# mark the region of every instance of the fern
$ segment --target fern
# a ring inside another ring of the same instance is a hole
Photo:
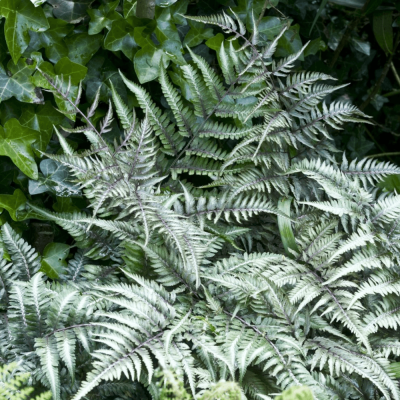
[[[189,51],[192,60],[179,71],[191,95],[184,96],[171,81],[167,70],[162,70],[158,82],[171,111],[163,113],[146,89],[122,76],[127,88],[136,96],[141,112],[130,110],[114,88],[104,118],[95,125],[92,118],[99,104],[99,93],[85,114],[78,106],[80,95],[73,97],[63,81],[42,74],[57,99],[69,105],[67,112],[79,119],[72,131],[85,133],[91,148],[77,154],[59,134],[63,153],[47,155],[70,169],[90,205],[90,213],[52,213],[28,201],[26,208],[59,225],[72,236],[78,249],[57,282],[46,278],[40,270],[40,256],[8,225],[3,225],[1,240],[6,258],[0,264],[2,298],[1,355],[4,362],[17,362],[31,377],[33,384],[51,390],[54,400],[124,396],[131,391],[145,399],[146,393],[155,399],[175,393],[188,398],[213,398],[270,399],[288,388],[287,397],[306,385],[305,396],[321,399],[367,398],[364,392],[379,398],[400,398],[399,386],[389,366],[400,358],[396,329],[399,324],[399,272],[400,202],[398,194],[381,194],[375,184],[388,175],[400,172],[396,166],[367,159],[349,163],[344,155],[341,164],[331,136],[347,122],[368,123],[368,117],[351,104],[338,101],[329,105],[323,100],[338,87],[320,83],[331,78],[325,74],[295,71],[295,63],[304,49],[282,60],[273,56],[279,39],[288,27],[262,49],[259,43],[254,14],[251,34],[232,11],[218,16],[188,17],[198,22],[217,25],[230,36],[218,49],[219,70],[211,68],[203,58]],[[122,133],[113,143],[105,138],[115,111]],[[167,376],[172,369],[178,378]],[[164,382],[157,372],[164,371]]]

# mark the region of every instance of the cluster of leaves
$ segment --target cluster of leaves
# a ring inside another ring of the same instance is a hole
[[[173,387],[187,397],[208,398],[231,386],[224,395],[244,399],[270,399],[288,387],[289,394],[324,399],[400,398],[396,372],[400,356],[397,329],[399,321],[400,196],[378,189],[383,179],[400,173],[397,165],[368,159],[350,161],[338,155],[333,132],[345,125],[371,121],[363,112],[343,98],[344,83],[334,87],[332,77],[309,66],[325,52],[321,36],[306,44],[299,26],[281,12],[292,3],[265,0],[157,1],[152,19],[138,18],[140,1],[0,0],[0,12],[4,19],[0,116],[1,188],[0,359],[3,364],[17,363],[18,373],[26,373],[37,395],[50,390],[54,400],[162,398],[164,394],[158,371],[173,369],[182,379]],[[326,16],[313,5],[315,31]],[[148,1],[145,15],[154,10]],[[388,56],[396,50],[387,43]],[[309,391],[295,388],[307,384]]]
[[[400,6],[397,1],[387,0],[353,0],[349,1],[333,0],[323,0],[315,2],[286,0],[280,2],[280,10],[293,19],[293,24],[298,27],[299,35],[297,39],[299,43],[311,40],[311,45],[321,50],[305,58],[302,64],[304,69],[324,72],[338,79],[338,83],[350,83],[352,84],[336,92],[332,99],[347,99],[373,117],[374,126],[358,126],[350,125],[340,134],[335,134],[335,140],[338,147],[347,151],[351,158],[361,158],[367,156],[376,155],[384,160],[400,164],[400,154],[398,149],[400,130],[399,107],[400,85],[400,32]],[[380,184],[388,190],[400,190],[400,181],[398,175],[387,179],[386,184]]]

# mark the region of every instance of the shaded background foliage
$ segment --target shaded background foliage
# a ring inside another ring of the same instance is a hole
[[[350,158],[383,153],[382,157],[399,163],[400,107],[400,89],[398,48],[400,4],[393,0],[312,1],[308,0],[156,0],[154,19],[139,18],[134,0],[0,0],[0,107],[0,191],[1,223],[9,222],[43,254],[53,254],[55,247],[50,243],[74,245],[66,233],[47,221],[41,221],[24,210],[26,200],[51,210],[67,212],[86,209],[87,204],[71,180],[68,171],[53,161],[43,159],[42,152],[57,153],[60,149],[53,130],[53,125],[76,126],[75,117],[68,114],[68,104],[46,92],[49,83],[34,69],[39,65],[50,76],[71,79],[71,92],[78,93],[79,81],[83,82],[83,101],[80,106],[85,111],[100,86],[102,105],[91,120],[95,125],[105,114],[112,84],[130,108],[138,106],[136,98],[127,91],[118,73],[119,69],[132,80],[143,84],[160,107],[169,108],[156,81],[162,64],[166,67],[172,80],[189,101],[190,92],[179,68],[189,60],[188,48],[202,56],[212,65],[216,63],[216,51],[224,37],[216,27],[206,27],[196,22],[186,20],[183,15],[210,15],[231,7],[252,30],[252,15],[262,13],[258,23],[261,40],[271,40],[288,23],[292,26],[279,41],[276,56],[284,57],[299,50],[306,42],[310,42],[298,64],[298,69],[326,72],[342,83],[352,83],[333,94],[362,108],[374,118],[375,126],[347,124],[344,130],[334,136],[339,149],[347,152]],[[54,279],[57,275],[53,271],[61,270],[69,248],[59,247],[61,257],[50,257],[45,269]],[[84,150],[88,145],[82,134],[62,132],[73,149]],[[385,186],[387,190],[400,190],[400,179],[395,176],[387,180]],[[116,122],[105,138],[111,141],[122,134]],[[196,186],[204,183],[201,177],[189,177]]]

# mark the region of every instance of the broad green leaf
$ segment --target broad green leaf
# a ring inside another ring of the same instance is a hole
[[[86,97],[89,102],[93,101],[97,91],[101,86],[100,93],[100,100],[101,100],[107,103],[111,95],[110,81],[112,82],[117,92],[126,103],[128,100],[126,87],[119,73],[118,69],[108,57],[106,52],[99,52],[87,63],[88,72],[83,83],[86,85]]]
[[[93,35],[91,36],[86,33],[78,33],[67,38],[65,41],[69,51],[68,58],[73,62],[77,63],[81,65],[85,65],[89,62],[93,55],[97,52],[101,45],[103,40],[103,35]]]
[[[392,16],[393,12],[390,10],[386,10],[384,11],[379,11],[374,13],[373,18],[373,30],[375,38],[379,45],[386,54],[391,54],[393,50],[393,37],[392,20]]]
[[[285,251],[289,257],[293,257],[293,256],[289,249],[294,251],[299,252],[299,250],[295,240],[294,235],[291,224],[291,220],[280,215],[278,215],[278,226],[281,238]],[[291,212],[290,211],[290,207],[292,199],[290,198],[281,198],[278,203],[278,209],[286,215],[290,217]]]
[[[317,39],[312,40],[305,49],[304,52],[304,57],[306,57],[310,55],[314,55],[318,53],[318,51],[325,51],[327,48],[327,46],[325,42],[320,38],[315,38]]]
[[[23,207],[26,203],[27,199],[23,193],[20,189],[16,189],[12,195],[6,194],[0,194],[0,207],[6,209],[9,213],[11,217],[14,221],[19,221],[23,220],[27,213],[25,212],[18,213],[18,210]]]
[[[189,31],[186,35],[184,39],[183,46],[194,47],[200,44],[205,40],[209,39],[213,37],[213,28],[204,28],[204,24],[194,21],[189,20],[188,23],[190,27]]]
[[[134,59],[134,67],[140,83],[145,83],[151,81],[155,79],[159,76],[161,64],[164,63],[165,68],[166,66],[164,60],[164,51],[149,44],[145,46],[136,53]]]
[[[168,59],[172,60],[174,64],[181,65],[183,65],[188,64],[183,56],[183,51],[182,46],[180,41],[171,40],[167,40],[162,43],[161,47],[164,51],[165,58]]]
[[[0,100],[1,102],[13,97],[22,102],[29,103],[43,103],[43,96],[40,90],[35,88],[35,86],[30,79],[35,70],[35,65],[24,59],[20,59],[16,65],[10,59],[6,69],[0,65]]]
[[[13,61],[17,63],[22,54],[29,44],[30,39],[29,30],[37,32],[42,32],[49,28],[49,24],[41,7],[36,7],[28,0],[0,0],[0,15],[6,18],[6,22],[4,28],[5,39]]]
[[[73,30],[73,26],[62,20],[53,18],[48,18],[48,22],[50,27],[49,29],[43,32],[35,33],[31,33],[32,40],[38,41],[37,50],[44,47],[46,56],[51,62],[55,63],[64,57],[68,56],[68,48],[63,39],[66,36]]]
[[[54,17],[58,18],[73,24],[76,24],[82,21],[87,15],[87,10],[91,4],[95,0],[47,0],[53,7],[53,13]]]
[[[177,29],[173,20],[170,8],[157,8],[156,11],[155,16],[157,24],[155,31],[156,36],[159,42],[162,43],[167,40],[172,40],[176,41],[180,43],[180,37]]]
[[[400,177],[399,173],[394,175],[390,175],[386,177],[381,181],[377,184],[377,186],[389,192],[395,191],[400,194]]]
[[[58,61],[54,67],[54,71],[56,75],[63,75],[65,79],[71,78],[71,83],[74,85],[79,85],[80,81],[84,79],[87,73],[87,68],[80,64],[72,61],[66,57]]]
[[[213,50],[217,51],[220,49],[221,45],[224,40],[224,35],[221,33],[219,33],[213,37],[209,39],[205,42],[206,46],[207,46]]]
[[[263,35],[265,35],[266,39],[271,40],[272,40],[282,31],[283,27],[287,25],[287,21],[282,21],[280,18],[271,16],[266,16],[268,17],[263,17],[258,27],[259,32]]]
[[[277,49],[275,53],[275,57],[287,57],[299,51],[303,47],[302,41],[299,34],[300,26],[296,24],[286,31],[279,40],[278,43]],[[299,60],[304,61],[304,55],[302,54],[299,58]]]
[[[128,17],[130,18],[115,21],[112,23],[110,31],[107,34],[104,40],[104,48],[108,50],[115,51],[122,51],[125,55],[127,57],[132,60],[135,53],[139,48],[139,47],[135,40],[134,36],[134,32],[136,24],[136,17]]]
[[[72,197],[81,195],[81,190],[71,181],[74,179],[70,172],[68,167],[54,160],[49,159],[41,160],[40,167],[42,174],[39,174],[38,180],[29,180],[29,192],[31,195],[35,195],[47,192],[50,192],[60,197]]]
[[[38,171],[34,156],[32,144],[39,139],[40,132],[21,125],[17,119],[9,119],[3,127],[0,126],[0,155],[4,155],[10,157],[14,164],[26,175],[32,179],[38,179]]]
[[[91,20],[89,24],[89,29],[88,31],[89,35],[94,35],[100,33],[106,27],[109,31],[114,20],[122,20],[122,16],[119,13],[115,11],[116,8],[120,2],[120,0],[115,0],[102,5],[98,8],[91,9],[87,10]]]
[[[80,211],[79,207],[76,207],[73,203],[73,199],[69,197],[57,197],[57,202],[53,204],[52,208],[53,207],[54,211],[61,213],[69,213],[78,212]]]
[[[362,53],[368,56],[370,55],[371,47],[370,43],[366,41],[364,41],[358,38],[352,37],[354,38],[351,38],[350,44],[353,49]]]
[[[46,102],[45,106],[31,106],[24,108],[23,112],[19,120],[22,125],[40,132],[39,138],[35,144],[34,142],[34,147],[43,152],[45,151],[53,133],[53,125],[59,125],[66,118],[54,108],[50,102]]]
[[[54,279],[58,279],[59,277],[64,271],[67,266],[67,262],[65,261],[69,254],[70,246],[66,244],[60,243],[50,243],[44,249],[42,258],[41,263],[41,267],[40,271],[45,273],[49,278]]]

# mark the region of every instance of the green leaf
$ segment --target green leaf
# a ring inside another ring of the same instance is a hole
[[[162,43],[167,40],[172,40],[176,41],[180,43],[180,38],[177,27],[176,27],[172,17],[171,10],[170,8],[157,8],[156,11],[155,16],[157,24],[155,31],[156,36],[159,42]]]
[[[276,17],[268,16],[262,18],[258,27],[259,32],[263,35],[265,35],[266,39],[271,40],[272,40],[282,31],[283,27],[287,25],[287,21],[282,21],[280,18]]]
[[[41,91],[38,89],[35,90],[35,86],[30,79],[35,70],[35,65],[27,63],[25,59],[20,59],[16,65],[11,59],[7,65],[7,69],[5,69],[0,65],[0,100],[1,102],[13,97],[22,102],[29,103],[43,103],[43,97]]]
[[[86,12],[90,15],[91,20],[89,24],[89,29],[88,31],[89,35],[94,35],[100,33],[106,27],[109,31],[114,20],[122,20],[122,16],[119,13],[115,11],[116,8],[120,2],[120,0],[116,0],[102,5],[98,8],[90,9]]]
[[[313,400],[314,398],[312,392],[308,387],[304,386],[294,386],[286,390],[280,395],[276,397],[275,396],[275,400]]]
[[[86,33],[79,33],[68,37],[65,41],[69,51],[68,57],[71,61],[82,65],[86,65],[101,46],[103,39],[103,35],[93,35],[91,36]]]
[[[213,37],[213,28],[204,28],[204,24],[195,21],[189,20],[188,23],[190,27],[189,31],[185,36],[183,44],[184,46],[193,47],[197,46],[203,42],[203,40],[209,39]]]
[[[71,78],[71,83],[74,85],[79,85],[80,81],[84,79],[87,73],[87,68],[80,64],[72,61],[66,57],[58,61],[54,67],[54,71],[56,75],[63,75],[67,82],[70,76]]]
[[[82,21],[87,15],[87,10],[91,4],[95,0],[47,0],[53,7],[53,13],[54,17],[58,18],[73,24],[76,24]]]
[[[53,279],[57,279],[63,272],[67,266],[67,262],[65,261],[69,254],[70,246],[66,244],[60,243],[49,243],[45,248],[43,252],[43,256],[41,262],[41,267],[40,271],[45,273],[49,278]]]
[[[275,57],[287,57],[299,51],[303,47],[302,41],[299,34],[300,26],[296,24],[286,31],[279,40],[278,43],[277,49],[275,53]],[[299,58],[299,60],[304,61],[304,55],[302,54]]]
[[[72,182],[73,178],[68,167],[54,160],[49,159],[41,160],[40,167],[42,174],[40,174],[37,180],[29,180],[29,192],[31,195],[35,195],[47,192],[50,192],[60,197],[67,197],[80,196],[81,192],[77,186]]]
[[[13,61],[17,63],[22,54],[28,46],[30,40],[29,31],[40,32],[44,31],[49,28],[49,24],[41,7],[36,7],[28,0],[0,0],[0,15],[6,18],[6,22],[4,28],[5,39]]]
[[[371,47],[370,43],[354,37],[352,38],[351,39],[350,44],[353,49],[362,53],[368,56],[370,55]]]
[[[3,127],[0,126],[0,155],[4,155],[10,157],[13,162],[24,174],[33,179],[38,179],[38,171],[33,152],[32,143],[38,140],[40,134],[39,132],[21,125],[17,119],[9,119]]]
[[[73,199],[69,197],[57,197],[57,201],[52,206],[55,211],[61,213],[67,213],[80,212],[80,208],[75,206],[73,203]]]
[[[389,192],[395,191],[400,194],[400,174],[396,174],[394,175],[390,175],[386,177],[381,181],[377,184],[377,186]]]
[[[12,195],[4,194],[0,194],[0,207],[6,209],[9,213],[11,217],[14,221],[20,221],[25,219],[26,213],[21,213],[21,215],[18,214],[18,210],[23,207],[26,203],[27,199],[23,193],[20,189],[16,189]]]
[[[31,33],[32,39],[37,41],[38,45],[37,49],[44,47],[46,56],[51,62],[55,63],[64,57],[68,56],[68,48],[63,39],[66,36],[73,30],[73,26],[62,20],[53,18],[48,18],[48,22],[50,27],[49,29],[43,32],[35,33]]]
[[[53,125],[59,125],[66,118],[54,108],[50,102],[46,102],[45,106],[30,106],[25,108],[19,120],[22,125],[40,132],[39,138],[35,144],[34,142],[34,147],[43,152],[45,151],[53,133]]]
[[[392,17],[392,11],[390,10],[375,12],[373,16],[373,30],[375,38],[379,45],[386,54],[392,54],[393,48],[393,40]]]
[[[314,55],[318,53],[318,51],[325,51],[327,48],[327,46],[325,42],[320,38],[315,38],[317,39],[312,40],[305,49],[304,52],[304,57],[306,57],[310,55]]]
[[[294,235],[291,224],[291,220],[280,215],[278,215],[278,226],[281,238],[285,251],[289,257],[293,257],[293,256],[289,249],[299,252],[299,250],[295,240]],[[292,199],[290,198],[281,198],[278,203],[278,209],[286,215],[290,217],[290,207]]]
[[[217,51],[220,49],[221,45],[224,40],[224,35],[221,33],[219,33],[213,37],[209,39],[205,42],[206,46],[207,46],[213,50]]]
[[[164,63],[164,51],[149,44],[145,46],[135,54],[134,61],[134,67],[140,83],[145,83],[151,81],[155,79],[159,76],[161,64]]]
[[[134,36],[134,32],[136,24],[136,17],[131,17],[121,20],[117,20],[112,23],[111,28],[104,40],[104,48],[108,50],[115,51],[122,51],[125,55],[127,57],[132,60],[135,53],[139,47],[135,40]]]

